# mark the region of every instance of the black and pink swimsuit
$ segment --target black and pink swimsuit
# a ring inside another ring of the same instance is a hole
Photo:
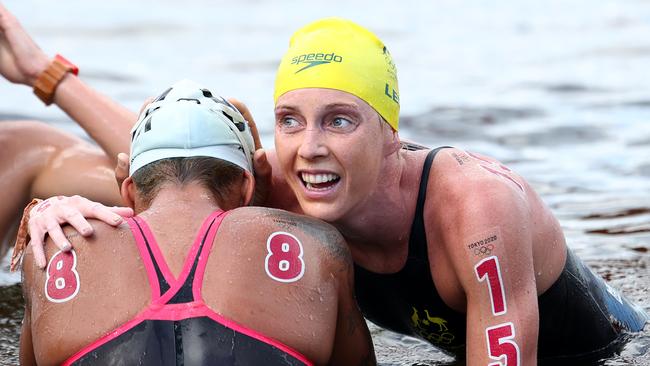
[[[154,365],[158,366],[175,365],[314,365],[305,356],[277,341],[262,335],[216,313],[203,302],[201,291],[204,272],[216,233],[226,213],[221,210],[210,215],[204,222],[193,244],[179,277],[175,279],[167,265],[150,229],[142,218],[137,217],[127,220],[134,236],[147,272],[151,289],[151,303],[132,320],[82,349],[66,361],[63,365]]]

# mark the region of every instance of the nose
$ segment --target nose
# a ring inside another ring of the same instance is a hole
[[[323,131],[318,128],[312,127],[304,131],[303,139],[298,151],[299,156],[305,159],[311,160],[314,159],[327,156],[329,151],[327,146],[325,137]]]

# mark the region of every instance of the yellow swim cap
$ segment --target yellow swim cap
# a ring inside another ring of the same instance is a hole
[[[355,95],[369,104],[383,117],[394,130],[398,130],[399,112],[399,95],[396,68],[386,47],[372,32],[350,21],[338,18],[326,18],[309,24],[296,32],[291,38],[289,49],[284,56],[279,67],[275,84],[274,103],[283,94],[293,90],[305,88],[326,88],[340,90]]]

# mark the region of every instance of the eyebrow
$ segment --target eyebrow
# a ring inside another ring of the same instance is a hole
[[[347,109],[356,110],[358,107],[358,105],[353,103],[332,103],[328,104],[319,106],[319,109]],[[284,110],[293,111],[297,111],[300,109],[293,105],[284,105],[280,104],[275,107],[275,113]]]
[[[278,111],[294,111],[298,110],[297,108],[290,105],[277,105],[274,110],[277,114]]]

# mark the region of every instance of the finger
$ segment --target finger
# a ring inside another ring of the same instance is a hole
[[[44,269],[46,264],[46,260],[43,247],[43,234],[37,226],[36,223],[31,220],[28,226],[31,239],[29,245],[31,245],[34,254],[34,258],[36,263],[39,268]]]
[[[146,99],[140,108],[138,115],[142,114],[142,113],[146,106],[155,100],[155,98],[156,97],[152,96]]]
[[[118,214],[115,213],[107,207],[99,203],[92,203],[91,205],[86,207],[82,210],[82,214],[87,217],[95,218],[108,224],[113,226],[117,226],[123,222],[123,218]]]
[[[265,150],[260,149],[255,152],[253,160],[254,160],[255,183],[255,192],[253,201],[253,205],[263,206],[267,204],[272,184],[272,168],[267,158]]]
[[[259,176],[259,178],[269,178],[272,171],[272,168],[268,160],[265,149],[260,149],[255,152],[253,158],[254,165],[254,169],[256,180]]]
[[[259,132],[254,121],[251,119],[247,121],[249,121],[249,125],[254,142],[255,148],[256,150],[263,149],[259,135]]]
[[[128,207],[121,207],[115,206],[113,207],[108,207],[109,210],[114,213],[123,217],[130,217],[134,216],[134,212],[132,208]]]
[[[252,116],[248,108],[244,103],[239,100],[235,98],[227,98],[228,101],[237,108],[237,109],[248,121],[249,116],[252,120]]]
[[[48,234],[54,243],[60,250],[65,251],[69,251],[72,247],[72,246],[64,234],[59,223],[53,218],[47,218],[45,225],[45,230]]]
[[[117,157],[117,165],[115,169],[115,178],[120,188],[123,182],[129,175],[129,155],[124,153],[119,153]]]
[[[93,232],[93,228],[88,222],[81,214],[78,210],[66,207],[61,209],[63,213],[63,219],[75,228],[80,234],[84,236],[90,236]]]
[[[32,245],[32,249],[36,265],[41,269],[44,269],[46,265],[46,260],[44,252],[43,244],[41,243],[37,244],[33,241],[29,243]]]
[[[246,105],[242,102],[234,98],[228,98],[228,101],[236,107],[249,124],[254,141],[255,148],[256,150],[262,148],[258,130],[252,114]]]

